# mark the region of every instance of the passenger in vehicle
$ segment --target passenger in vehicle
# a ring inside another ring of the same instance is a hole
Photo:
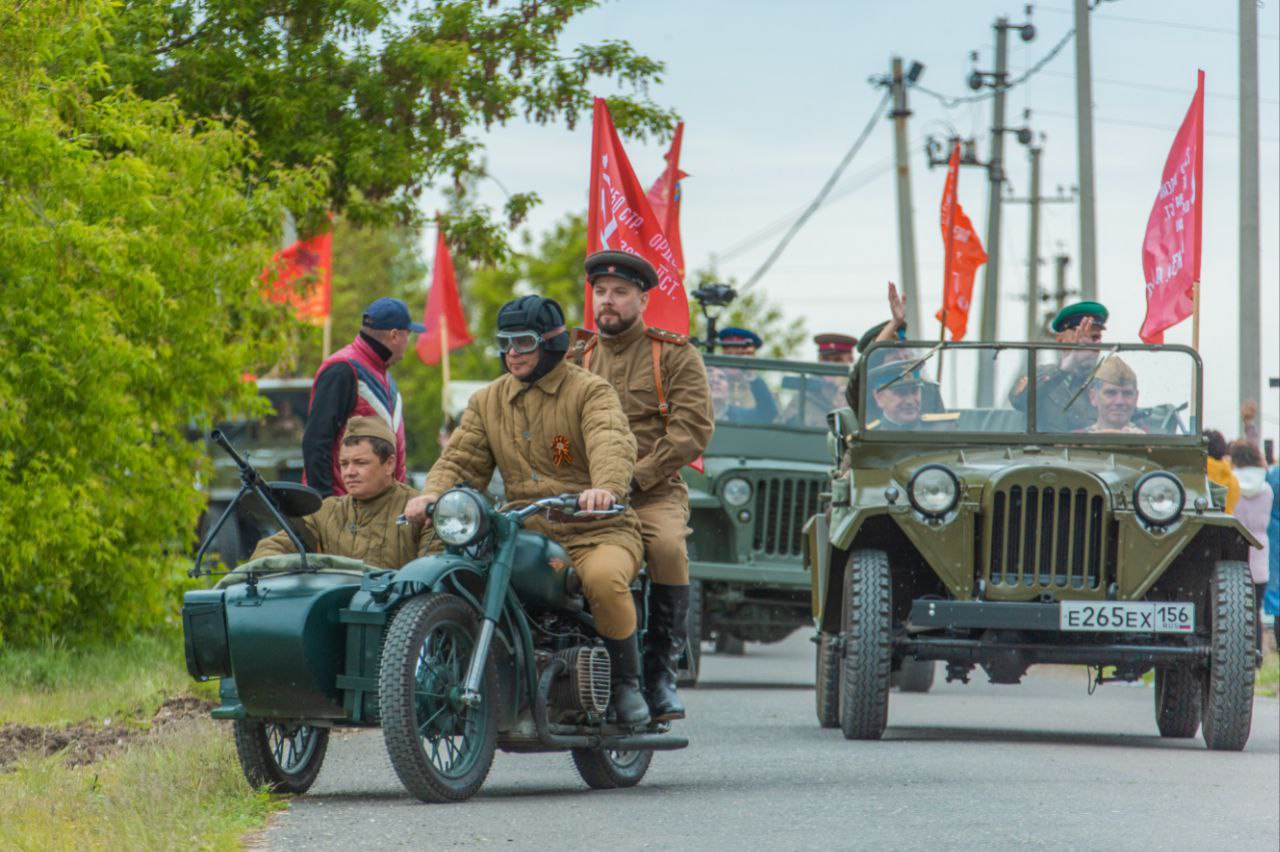
[[[711,397],[715,419],[731,423],[758,425],[772,423],[777,418],[778,408],[772,393],[762,378],[755,376],[748,378],[746,384],[753,398],[753,405],[748,406],[733,404],[732,385],[727,371],[721,367],[708,366],[707,371]]]
[[[871,390],[871,400],[881,415],[869,421],[866,428],[870,430],[945,430],[956,428],[959,415],[955,412],[926,412],[922,401],[926,387],[933,384],[921,378],[918,372],[904,372],[909,365],[896,360],[870,369],[867,374]]]
[[[1038,432],[1072,432],[1087,429],[1097,420],[1097,411],[1092,406],[1089,395],[1080,391],[1097,362],[1098,350],[1064,350],[1057,364],[1044,364],[1037,367],[1035,375],[1037,403],[1036,420]],[[1077,344],[1101,342],[1109,313],[1103,305],[1090,301],[1082,301],[1064,308],[1056,315],[1051,325],[1056,342]],[[1009,394],[1009,403],[1019,411],[1027,410],[1028,382],[1024,376]]]
[[[1145,430],[1133,424],[1132,419],[1137,408],[1138,396],[1137,377],[1131,367],[1116,355],[1105,359],[1098,367],[1088,390],[1089,405],[1097,411],[1097,419],[1093,424],[1079,431],[1090,433],[1121,433],[1144,434]]]

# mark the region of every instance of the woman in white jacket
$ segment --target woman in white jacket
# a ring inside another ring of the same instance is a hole
[[[1265,462],[1258,448],[1247,441],[1241,440],[1233,443],[1229,451],[1234,473],[1240,484],[1240,496],[1233,513],[1241,522],[1262,544],[1262,549],[1250,549],[1248,559],[1258,607],[1258,646],[1261,650],[1262,623],[1260,607],[1269,576],[1269,552],[1268,529],[1274,496],[1266,480]]]

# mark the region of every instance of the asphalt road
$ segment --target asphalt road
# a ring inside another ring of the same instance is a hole
[[[497,755],[485,786],[473,800],[459,805],[423,805],[405,794],[387,761],[379,730],[335,736],[316,786],[281,815],[261,839],[272,849],[487,848],[589,850],[671,849],[1004,849],[1009,848],[1177,850],[1270,850],[1280,849],[1280,706],[1273,698],[1256,701],[1251,740],[1243,753],[1208,753],[1201,740],[1167,741],[1155,732],[1151,688],[1106,685],[1089,697],[1083,668],[1036,668],[1020,687],[989,686],[980,672],[968,685],[938,683],[929,695],[893,694],[886,737],[880,742],[846,742],[838,730],[819,730],[813,710],[813,650],[805,636],[775,646],[749,645],[745,658],[704,656],[704,684],[684,693],[691,717],[677,726],[692,740],[687,751],[657,754],[646,780],[631,790],[592,792],[578,779],[567,755]]]

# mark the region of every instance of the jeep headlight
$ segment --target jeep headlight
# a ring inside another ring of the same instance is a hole
[[[1183,510],[1185,501],[1185,492],[1179,480],[1171,474],[1160,471],[1154,471],[1145,475],[1138,480],[1134,490],[1134,503],[1137,514],[1147,523],[1154,526],[1164,526],[1176,519]]]
[[[959,497],[959,480],[949,468],[940,464],[929,464],[921,467],[912,476],[908,485],[908,497],[913,507],[922,514],[932,518],[941,517],[955,508]]]
[[[438,536],[447,545],[460,547],[472,544],[482,536],[487,528],[488,514],[483,499],[476,493],[469,489],[458,488],[445,492],[436,503],[433,514],[433,522]]]
[[[752,491],[750,483],[743,478],[735,477],[727,481],[722,488],[722,496],[725,503],[730,506],[736,508],[746,505],[750,500]]]

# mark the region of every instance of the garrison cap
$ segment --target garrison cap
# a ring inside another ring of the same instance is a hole
[[[637,255],[622,251],[605,250],[593,253],[586,258],[585,265],[588,282],[593,283],[597,277],[608,276],[617,277],[635,284],[645,291],[658,287],[658,273],[648,261]]]
[[[864,332],[862,336],[858,339],[856,347],[858,353],[863,354],[866,350],[875,340],[882,330],[889,324],[890,320],[885,320],[873,326]],[[901,329],[901,333],[905,334],[908,325],[904,323]]]
[[[1087,317],[1092,318],[1094,326],[1100,329],[1105,329],[1105,324],[1109,318],[1109,311],[1102,304],[1092,301],[1082,301],[1065,307],[1058,312],[1052,320],[1051,327],[1054,332],[1061,332],[1077,327]]]
[[[843,353],[852,352],[857,344],[857,339],[848,335],[833,333],[817,334],[813,339],[818,348],[820,354],[831,353]]]
[[[753,346],[759,348],[764,344],[762,338],[754,332],[740,327],[726,327],[718,331],[717,340],[722,347],[732,347]]]
[[[386,421],[377,416],[354,416],[347,421],[343,439],[356,437],[377,438],[387,442],[394,448],[397,444],[396,434],[392,431]]]
[[[920,376],[918,371],[911,372],[894,382],[903,372],[908,365],[905,361],[893,361],[871,368],[867,371],[869,383],[873,391],[878,391],[893,382],[893,387],[917,387],[923,385],[924,381]]]
[[[1108,383],[1119,386],[1137,387],[1137,379],[1136,374],[1132,368],[1118,356],[1113,355],[1105,358],[1094,374],[1094,380]]]

